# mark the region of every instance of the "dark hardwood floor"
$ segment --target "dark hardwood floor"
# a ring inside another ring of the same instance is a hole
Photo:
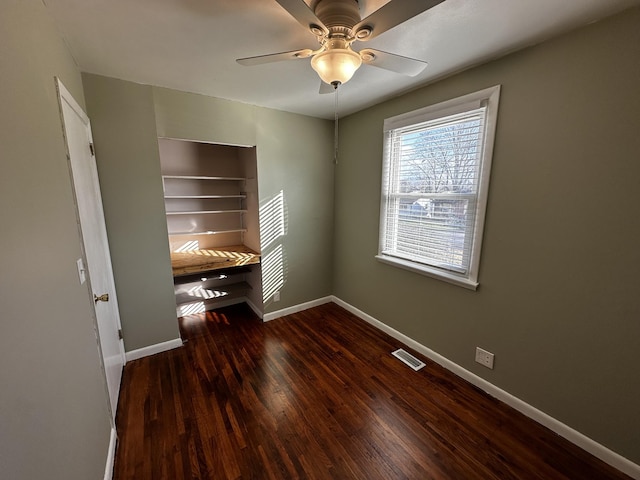
[[[427,366],[416,373],[389,353],[403,345],[337,306],[328,304],[263,324],[244,304],[179,320],[185,347],[128,363],[125,369],[117,420],[119,434],[114,479],[385,479],[622,479],[626,477],[550,431],[489,396],[420,355]]]

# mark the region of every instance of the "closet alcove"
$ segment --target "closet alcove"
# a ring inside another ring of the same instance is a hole
[[[159,146],[164,198],[178,317],[200,313],[236,303],[246,302],[261,318],[263,309],[261,277],[257,168],[255,147],[234,146],[161,138]]]

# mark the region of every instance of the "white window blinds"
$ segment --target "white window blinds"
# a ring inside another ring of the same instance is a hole
[[[380,246],[379,256],[394,258],[470,278],[478,235],[478,209],[483,182],[483,166],[486,149],[488,102],[476,99],[472,102],[465,102],[423,115],[407,115],[393,119],[385,125],[385,160],[383,165]]]

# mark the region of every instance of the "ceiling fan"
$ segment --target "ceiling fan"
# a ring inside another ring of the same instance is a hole
[[[426,66],[426,62],[419,60],[368,48],[356,51],[351,48],[354,42],[365,42],[427,10],[439,4],[445,0],[391,0],[366,18],[360,19],[358,0],[313,0],[310,8],[304,0],[276,0],[287,12],[314,35],[320,45],[317,50],[305,49],[238,59],[239,64],[249,66],[286,60],[302,59],[311,57],[311,66],[318,74],[323,82],[319,93],[327,93],[350,80],[355,72],[363,63],[410,76],[418,75]]]

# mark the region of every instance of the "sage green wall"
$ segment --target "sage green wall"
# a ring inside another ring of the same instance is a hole
[[[260,221],[263,226],[271,223],[268,212],[273,212],[266,206],[282,192],[285,218],[284,234],[269,244],[262,243],[263,271],[270,269],[282,283],[280,302],[276,303],[270,298],[265,299],[265,313],[317,299],[331,294],[331,257],[333,233],[333,203],[332,122],[328,121],[175,90],[154,87],[157,130],[159,136],[235,145],[255,145],[258,165],[258,190],[261,208]],[[281,248],[282,258],[276,253]]]
[[[153,87],[158,136],[179,139],[184,139],[232,145],[254,146],[256,142],[255,107],[247,104],[159,87]]]
[[[442,355],[635,462],[640,464],[640,387],[638,365],[640,361],[640,312],[638,270],[640,263],[640,132],[640,9],[636,8],[556,39],[471,70],[341,120],[341,161],[336,174],[336,216],[334,292],[337,296]],[[383,119],[497,84],[502,88],[478,290],[474,292],[377,262]],[[474,364],[474,347],[480,346],[496,354],[495,371]]]
[[[261,225],[270,225],[273,210],[268,207],[281,194],[284,211],[284,235],[267,244],[262,238],[263,267],[276,272],[282,267],[282,289],[277,286],[280,279],[277,274],[273,282],[263,282],[263,290],[266,295],[278,287],[281,293],[281,302],[274,303],[271,296],[265,299],[265,311],[269,312],[332,295],[333,186],[334,178],[333,149],[333,122],[262,108],[256,109],[258,173],[261,210],[260,219]],[[283,259],[279,265],[280,251]]]
[[[116,287],[126,350],[130,351],[179,338],[164,205],[152,88],[116,79],[83,73],[83,80],[88,111],[91,121]]]
[[[90,294],[86,285],[79,284],[75,261],[82,256],[81,245],[53,76],[58,76],[80,104],[84,104],[80,75],[40,0],[10,0],[0,2],[0,106],[1,171],[0,176],[0,266],[0,303],[2,314],[0,333],[0,477],[14,480],[51,479],[82,480],[103,478],[110,435],[108,399],[95,336]]]

